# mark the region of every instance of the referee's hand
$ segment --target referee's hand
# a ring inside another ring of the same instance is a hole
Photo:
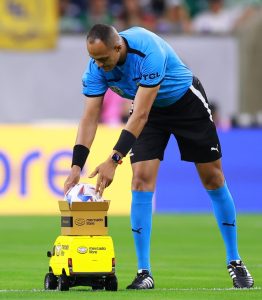
[[[71,169],[71,171],[64,184],[64,194],[65,194],[73,187],[78,183],[80,179],[81,169],[79,166],[75,165],[73,165]]]
[[[96,177],[94,176],[98,175],[96,186],[96,192],[102,197],[104,190],[107,187],[112,183],[117,165],[117,164],[113,162],[113,161],[110,156],[107,160],[95,168],[95,170],[87,177],[91,178]]]

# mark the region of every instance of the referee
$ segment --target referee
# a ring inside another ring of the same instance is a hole
[[[91,58],[83,76],[83,93],[86,97],[84,112],[79,124],[77,137],[73,152],[71,172],[65,182],[64,188],[65,192],[79,182],[81,170],[85,163],[95,136],[105,92],[109,88],[121,96],[133,100],[132,113],[112,151],[107,160],[96,167],[90,178],[98,175],[96,189],[102,195],[104,189],[110,185],[114,177],[117,166],[122,163],[123,158],[129,153],[133,171],[132,188],[131,222],[137,258],[137,276],[126,289],[151,289],[155,287],[150,264],[150,241],[152,222],[152,199],[159,167],[161,161],[170,136],[174,135],[178,144],[182,160],[194,163],[204,187],[209,195],[212,203],[216,219],[225,244],[227,269],[233,281],[233,286],[237,288],[249,288],[253,286],[254,281],[243,262],[238,252],[236,214],[234,203],[226,183],[221,164],[221,148],[205,92],[198,78],[194,77],[192,72],[181,60],[169,44],[155,34],[141,27],[134,27],[118,33],[114,27],[102,24],[97,24],[92,27],[87,36],[87,49]]]

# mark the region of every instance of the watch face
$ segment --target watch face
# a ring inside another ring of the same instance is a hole
[[[117,164],[120,160],[121,162],[121,156],[119,154],[115,153],[112,155],[112,160],[116,162]]]
[[[113,157],[116,161],[120,160],[120,157],[116,152],[113,156]]]

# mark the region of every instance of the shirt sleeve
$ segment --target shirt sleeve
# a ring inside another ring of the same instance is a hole
[[[100,68],[98,67],[93,59],[90,59],[90,60],[86,69],[82,77],[82,92],[85,96],[90,97],[94,97],[103,96],[107,90],[107,83]]]
[[[140,86],[145,87],[152,87],[156,86],[160,84],[164,78],[166,70],[166,66],[167,58],[165,53],[159,47],[158,51],[152,52],[147,55],[144,60],[141,66],[141,72],[142,76],[140,82]]]

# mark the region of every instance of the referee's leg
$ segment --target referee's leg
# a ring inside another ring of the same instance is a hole
[[[195,164],[201,180],[204,187],[208,190],[214,190],[224,185],[224,175],[222,170],[222,166],[221,159],[219,159],[212,162],[204,163],[197,163]]]
[[[151,160],[141,161],[132,163],[133,178],[132,179],[132,193],[131,216],[131,223],[135,246],[136,250],[138,274],[140,272],[147,272],[151,277],[150,252],[150,245],[152,222],[152,201],[153,195],[155,188],[156,180],[160,162],[160,159],[153,159]],[[146,288],[153,288],[153,278],[149,277],[152,278],[147,283],[152,283],[152,286]]]
[[[221,233],[226,247],[227,263],[228,265],[232,261],[239,260],[240,258],[238,251],[237,238],[236,212],[233,199],[229,190],[226,183],[222,169],[221,159],[212,162],[204,163],[196,163],[196,167],[202,182],[208,193],[211,199],[214,212]]]
[[[150,191],[154,192],[155,188],[157,175],[160,163],[160,159],[153,159],[151,160],[140,161],[138,162],[132,163],[132,170],[133,174],[132,179],[132,190],[143,191]]]

